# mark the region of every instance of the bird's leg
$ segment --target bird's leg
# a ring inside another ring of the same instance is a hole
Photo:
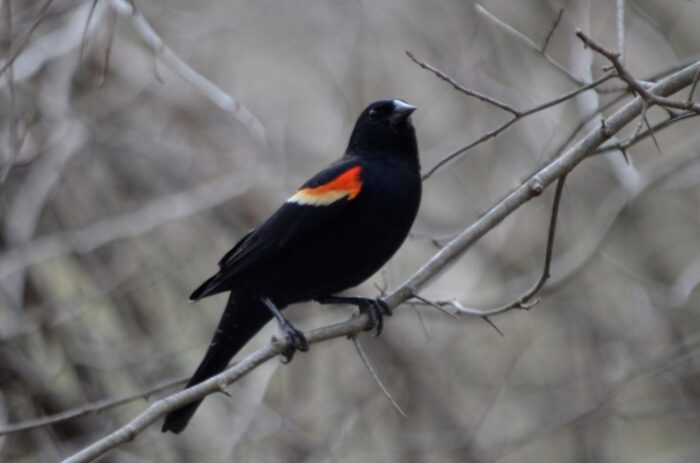
[[[383,329],[383,316],[391,316],[392,312],[384,300],[361,297],[349,296],[324,296],[315,300],[322,304],[348,304],[357,306],[361,313],[365,313],[369,316],[370,323],[365,330],[369,331],[376,328],[375,336],[379,336]]]
[[[292,323],[287,320],[273,302],[269,298],[263,297],[261,300],[274,316],[278,323],[281,331],[283,332],[286,339],[287,348],[285,350],[282,354],[285,358],[284,363],[289,363],[297,350],[304,352],[308,351],[309,347],[307,339],[301,331],[294,327]]]

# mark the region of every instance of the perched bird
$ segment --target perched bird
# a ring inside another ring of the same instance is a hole
[[[219,271],[194,291],[189,299],[193,301],[225,291],[231,292],[223,315],[203,360],[186,386],[191,387],[223,371],[234,355],[273,317],[277,319],[288,345],[285,355],[288,362],[296,350],[308,351],[307,339],[282,315],[281,310],[290,304],[312,300],[322,303],[343,303],[355,305],[370,318],[372,328],[381,333],[383,315],[391,315],[389,308],[380,299],[334,296],[339,292],[358,285],[378,271],[400,247],[414,222],[421,198],[421,180],[416,136],[410,117],[416,108],[400,100],[375,101],[361,113],[352,132],[345,154],[307,181],[264,223],[244,236],[219,262]],[[169,412],[161,431],[180,433],[186,426],[200,404],[201,400]]]

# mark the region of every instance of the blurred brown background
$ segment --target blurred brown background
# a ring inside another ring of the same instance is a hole
[[[0,162],[7,175],[0,192],[0,427],[100,400],[131,394],[192,372],[202,356],[224,304],[223,295],[190,306],[187,294],[215,269],[216,260],[246,232],[267,217],[310,174],[341,155],[356,116],[371,100],[399,97],[419,107],[414,117],[424,169],[507,120],[507,113],[459,93],[406,58],[406,49],[469,86],[523,110],[576,88],[575,84],[488,16],[487,12],[541,45],[561,7],[565,11],[547,51],[579,80],[590,81],[606,63],[583,48],[573,32],[579,28],[616,50],[616,1],[495,0],[373,1],[137,1],[140,18],[128,15],[128,2],[98,0],[88,28],[84,27],[92,2],[54,0],[0,85]],[[428,307],[398,309],[380,338],[359,337],[378,373],[409,417],[402,418],[382,394],[348,340],[318,344],[287,366],[272,360],[232,387],[232,397],[210,396],[183,435],[162,435],[156,425],[103,460],[119,462],[253,461],[258,462],[700,462],[700,293],[700,173],[698,121],[691,118],[656,135],[662,153],[648,139],[630,149],[630,166],[617,151],[587,160],[570,175],[562,200],[552,279],[534,310],[509,312],[494,319],[505,338],[477,317],[454,320]],[[424,182],[424,201],[411,238],[381,274],[353,292],[376,296],[375,284],[395,288],[436,252],[436,244],[454,236],[560,149],[586,115],[618,94],[587,92],[578,98],[520,121],[509,131],[471,151]],[[552,194],[550,190],[499,225],[420,294],[435,299],[456,298],[469,307],[488,308],[512,300],[536,280],[542,264]],[[700,55],[700,3],[689,0],[629,0],[625,8],[626,63],[638,78],[646,78]],[[0,461],[57,461],[120,426],[148,405],[141,399],[100,413],[0,438]],[[178,57],[251,110],[249,115],[226,111],[170,67],[168,58],[144,41],[143,17]],[[42,14],[43,0],[12,0],[12,50]],[[343,319],[351,312],[305,304],[286,311],[304,330]],[[271,323],[246,351],[267,340],[277,330]],[[653,123],[666,117],[658,107],[647,114]],[[9,35],[5,16],[0,37]]]

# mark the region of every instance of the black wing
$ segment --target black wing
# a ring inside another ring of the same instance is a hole
[[[219,262],[220,271],[206,281],[191,294],[190,300],[195,300],[230,289],[231,282],[252,263],[282,250],[306,235],[310,231],[337,216],[361,190],[361,168],[355,159],[342,159],[317,174],[308,181],[268,219],[259,227],[246,234]],[[345,194],[341,191],[332,188],[340,177],[356,177],[359,182],[352,185],[355,189]],[[328,187],[332,187],[315,195],[323,200],[316,200],[305,192],[323,190]]]

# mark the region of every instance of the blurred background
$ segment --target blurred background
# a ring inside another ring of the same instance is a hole
[[[225,300],[223,294],[192,305],[186,301],[191,290],[215,270],[218,258],[249,230],[261,222],[311,174],[342,154],[355,118],[368,103],[381,98],[401,98],[419,107],[414,116],[424,169],[508,120],[512,115],[460,93],[409,60],[406,49],[467,86],[521,109],[536,106],[599,76],[606,62],[585,49],[573,33],[579,28],[615,51],[618,43],[616,1],[499,0],[263,1],[137,1],[105,0],[3,0],[2,60],[17,56],[0,81],[0,427],[103,400],[129,396],[192,373],[209,342]],[[552,273],[539,305],[528,311],[514,310],[493,319],[505,338],[478,317],[451,318],[431,308],[406,306],[396,311],[379,339],[364,334],[358,339],[384,383],[408,416],[402,418],[381,392],[349,341],[341,339],[316,345],[287,365],[271,360],[231,388],[231,396],[210,395],[183,435],[161,434],[157,424],[101,461],[120,462],[650,462],[700,462],[700,185],[700,136],[693,118],[658,133],[628,149],[629,164],[617,150],[586,160],[569,176],[562,200]],[[586,118],[619,96],[620,81],[610,81],[604,87],[527,118],[443,168],[424,183],[424,200],[411,237],[382,273],[351,293],[373,296],[396,288],[445,243],[562,149],[580,126],[595,127],[600,117]],[[517,298],[540,276],[552,198],[549,189],[492,231],[420,293],[431,300],[456,299],[468,307],[491,308]],[[625,3],[625,62],[636,77],[648,79],[700,55],[700,3],[690,0],[630,0]],[[174,386],[153,396],[72,420],[0,437],[0,461],[49,462],[65,457],[120,426]],[[352,310],[305,304],[289,308],[287,316],[305,330],[348,318]],[[571,75],[561,72],[512,30],[541,47],[561,8],[564,12],[546,53]],[[249,352],[277,332],[272,323],[245,350]],[[647,114],[652,124],[669,115],[656,107]],[[617,137],[622,142],[635,130],[635,122]]]

